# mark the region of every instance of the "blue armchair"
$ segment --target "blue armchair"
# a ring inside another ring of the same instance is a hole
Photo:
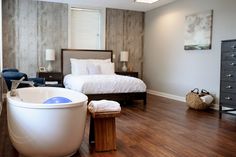
[[[32,81],[34,82],[34,86],[42,86],[46,83],[45,82],[44,78],[28,78],[26,74],[21,72],[20,73],[18,69],[3,69],[2,74],[3,77],[7,85],[8,90],[11,90],[11,84],[12,84],[11,80],[19,80],[23,77],[24,77],[24,81]],[[23,83],[19,85],[18,88],[29,87],[29,85],[27,84],[23,84]]]

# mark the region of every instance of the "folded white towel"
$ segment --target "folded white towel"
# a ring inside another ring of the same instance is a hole
[[[210,95],[206,95],[201,97],[200,97],[203,102],[207,104],[211,104],[214,98]]]
[[[98,101],[91,101],[88,106],[89,111],[92,112],[120,112],[121,110],[120,104],[119,103],[115,101],[105,100],[100,100]]]

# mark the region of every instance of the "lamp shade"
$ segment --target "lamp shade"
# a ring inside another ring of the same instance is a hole
[[[128,59],[128,55],[129,57],[128,51],[121,51],[120,54],[120,61],[126,61],[127,63]]]
[[[46,60],[49,61],[54,61],[55,59],[55,50],[53,49],[46,49]]]

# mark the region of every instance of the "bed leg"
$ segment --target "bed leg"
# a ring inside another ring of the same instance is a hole
[[[219,119],[223,118],[222,117],[222,106],[220,104],[219,109]]]

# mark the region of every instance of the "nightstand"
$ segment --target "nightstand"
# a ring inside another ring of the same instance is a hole
[[[60,72],[37,72],[37,77],[44,78],[45,78],[45,86],[59,87],[63,87],[63,74]],[[57,82],[59,83],[56,83]]]
[[[138,78],[138,72],[115,72],[116,74],[121,75],[129,76]]]

